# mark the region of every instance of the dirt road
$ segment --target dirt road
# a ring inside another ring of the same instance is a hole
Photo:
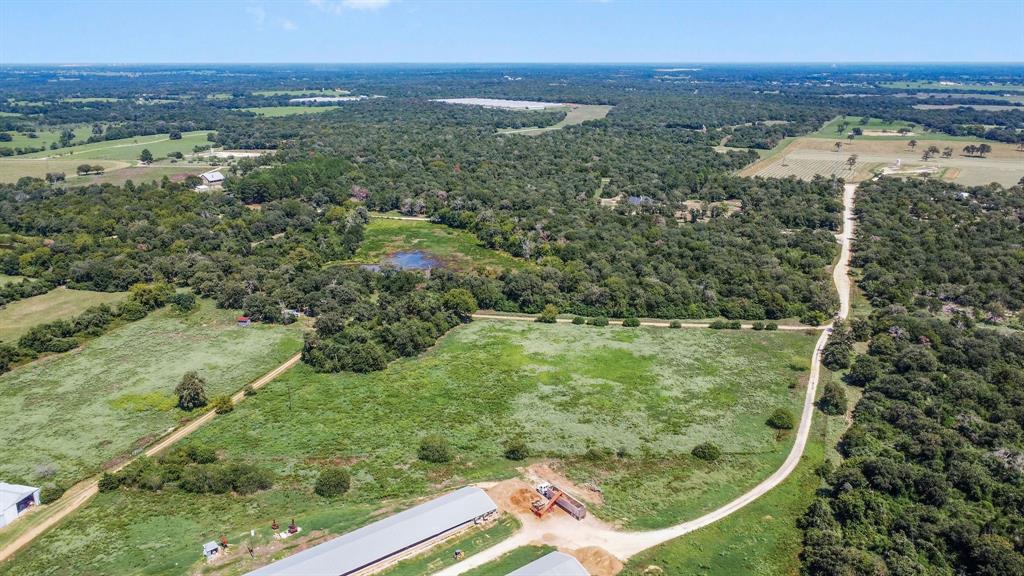
[[[25,518],[11,525],[11,529],[28,528],[0,550],[0,561],[6,560],[27,544],[82,506],[98,493],[98,478],[94,477],[78,483],[68,490],[61,499],[54,503],[31,513]],[[170,433],[146,449],[141,455],[154,456],[189,435],[215,418],[218,414],[211,410]],[[259,389],[301,361],[301,354],[296,354],[274,369],[250,383],[254,389]],[[135,456],[112,468],[110,472],[116,472],[124,468],[140,456]],[[232,401],[237,404],[244,399],[244,392],[240,391],[232,396]]]
[[[621,532],[592,516],[578,522],[563,514],[554,514],[540,520],[516,510],[512,510],[523,524],[522,528],[510,538],[434,575],[436,576],[457,576],[493,560],[516,548],[531,544],[548,544],[569,552],[586,548],[598,547],[623,561],[642,551],[707,526],[730,515],[775,488],[791,474],[799,463],[809,437],[814,411],[814,403],[821,370],[821,353],[831,334],[828,328],[821,333],[815,346],[800,420],[793,446],[781,467],[752,489],[734,500],[713,511],[698,518],[663,529],[639,532]],[[847,184],[844,189],[843,231],[837,236],[842,245],[839,260],[833,271],[833,279],[839,293],[840,302],[839,319],[846,319],[850,309],[850,291],[849,266],[854,225],[853,212],[856,184]]]

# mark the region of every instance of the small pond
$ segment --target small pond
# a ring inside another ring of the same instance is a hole
[[[391,266],[402,269],[427,270],[441,266],[441,262],[437,259],[422,251],[405,251],[395,253],[386,258],[379,264],[364,265],[363,268],[371,270],[378,271],[384,266]]]

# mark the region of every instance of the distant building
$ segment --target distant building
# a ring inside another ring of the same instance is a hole
[[[215,187],[222,186],[225,179],[224,175],[218,170],[211,171],[201,174],[200,177],[204,185],[211,187]]]
[[[366,569],[444,538],[485,519],[496,513],[496,505],[483,490],[473,487],[465,487],[341,536],[249,573],[249,576],[345,576],[361,572]]]
[[[560,552],[552,552],[527,565],[520,568],[508,574],[508,576],[590,576],[586,569],[573,556]]]
[[[644,206],[653,204],[653,199],[644,195],[639,196],[628,196],[626,200],[628,204],[635,206]]]
[[[203,545],[203,554],[206,560],[209,561],[221,552],[221,547],[219,543],[215,541],[210,541]]]
[[[251,319],[245,316],[241,316],[237,318],[237,323],[239,327],[247,327],[251,325]]]
[[[40,504],[40,489],[36,487],[4,483],[0,481],[0,527],[6,526],[31,507]]]

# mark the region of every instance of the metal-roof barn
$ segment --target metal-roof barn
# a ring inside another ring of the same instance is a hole
[[[23,512],[33,506],[40,504],[40,488],[0,482],[0,527],[5,526],[14,520]]]
[[[561,552],[552,552],[527,565],[520,568],[508,574],[508,576],[590,576],[586,569],[582,566],[576,558]]]
[[[418,545],[479,520],[495,512],[497,507],[488,495],[479,488],[465,487],[354,531],[249,573],[249,576],[345,576],[389,558]]]

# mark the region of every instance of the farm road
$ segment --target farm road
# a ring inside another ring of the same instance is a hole
[[[70,488],[60,500],[36,511],[12,526],[16,529],[25,527],[24,531],[0,550],[0,562],[9,559],[13,554],[86,503],[98,493],[98,477],[93,477],[82,481]],[[194,420],[175,430],[145,450],[142,455],[149,457],[156,455],[211,421],[218,415],[215,411],[211,410]],[[259,389],[297,364],[301,359],[301,354],[295,354],[282,364],[250,383],[254,389]],[[137,459],[139,455],[124,461],[109,471],[117,472]],[[232,396],[232,402],[236,404],[245,399],[244,391],[239,391]]]
[[[583,522],[577,522],[562,514],[558,514],[546,520],[557,519],[559,523],[539,522],[520,516],[524,527],[511,537],[453,566],[435,573],[435,576],[456,576],[489,562],[518,547],[536,543],[549,544],[569,552],[586,548],[599,547],[623,561],[642,551],[707,526],[730,515],[775,488],[793,472],[800,461],[810,433],[817,387],[820,379],[821,353],[831,334],[831,323],[820,335],[813,352],[811,368],[796,438],[789,454],[780,468],[748,492],[717,509],[698,518],[665,529],[636,532],[620,532],[589,516]],[[838,238],[841,243],[840,258],[833,271],[833,279],[839,293],[840,302],[839,319],[846,319],[850,309],[850,290],[849,267],[855,222],[853,212],[856,189],[856,184],[846,184],[843,195],[843,229]]]

